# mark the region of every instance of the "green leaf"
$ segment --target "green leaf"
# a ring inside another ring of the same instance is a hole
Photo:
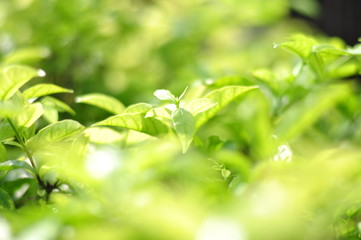
[[[303,99],[301,100],[286,111],[279,120],[276,126],[276,134],[281,142],[286,141],[298,135],[305,129],[310,126],[323,114],[330,108],[334,106],[341,100],[347,97],[350,93],[350,89],[349,85],[343,84],[338,84],[320,88],[315,90]]]
[[[323,78],[325,70],[325,64],[323,59],[318,53],[312,52],[309,57],[309,63],[311,67],[313,70],[322,81],[323,79]]]
[[[30,148],[32,148],[39,144],[41,145],[60,141],[73,135],[81,132],[85,127],[76,121],[72,120],[62,120],[64,121],[57,122],[53,124],[51,124],[40,130],[35,136],[30,139],[29,140],[27,144]]]
[[[59,117],[58,111],[52,108],[46,107],[44,105],[44,112],[43,116],[47,122],[48,121],[50,123],[54,123],[58,121]]]
[[[24,109],[21,113],[16,116],[15,121],[16,121],[16,125],[20,127],[29,127],[37,121],[42,115],[44,113],[42,104],[40,103],[33,103],[35,104],[31,104]]]
[[[158,108],[154,108],[148,111],[145,116],[146,118],[151,117],[153,117],[165,119],[171,119],[171,113],[172,113],[168,108],[162,107],[156,107]]]
[[[114,114],[119,114],[124,112],[125,108],[125,107],[120,101],[113,97],[106,95],[98,93],[90,93],[92,94],[81,95],[83,96],[79,96],[74,100],[78,103],[83,103],[95,106]]]
[[[4,120],[0,124],[0,141],[3,141],[11,138],[15,136],[15,134],[12,128],[8,122]]]
[[[148,111],[152,109],[152,105],[151,105],[147,103],[136,103],[138,104],[131,105],[126,108],[124,112],[125,113],[143,113]]]
[[[51,94],[60,93],[72,93],[73,91],[74,90],[63,88],[62,87],[52,84],[38,84],[30,88],[23,92],[23,95],[28,99],[35,98]]]
[[[0,118],[13,118],[18,114],[22,112],[23,106],[20,105],[13,102],[14,101],[6,100],[8,101],[0,102]]]
[[[93,126],[101,126],[99,125],[108,126],[114,126],[121,127],[149,134],[154,136],[167,133],[169,128],[163,123],[159,120],[154,118],[145,118],[145,113],[125,113],[114,116],[110,117],[104,120],[94,124]]]
[[[0,144],[0,162],[2,162],[6,160],[7,158],[7,152],[5,147],[1,142]]]
[[[216,104],[212,107],[204,111],[200,112],[198,112],[194,117],[195,122],[197,130],[200,126],[201,126],[211,118],[219,111],[226,106],[232,101],[244,93],[250,90],[258,88],[257,86],[228,86],[213,91],[207,94],[204,98],[207,98],[213,101]]]
[[[195,131],[195,124],[193,116],[190,112],[182,108],[178,108],[173,112],[172,117],[174,126],[177,134],[182,146],[182,150],[184,154],[185,153],[189,147],[190,143],[192,142]]]
[[[26,83],[33,78],[37,76],[45,76],[45,75],[44,71],[24,66],[17,65],[13,65],[1,69],[0,74],[0,99],[2,100],[6,100],[13,96],[18,89]]]
[[[186,110],[190,112],[194,115],[199,114],[197,113],[203,112],[215,106],[217,103],[212,100],[213,99],[206,98],[202,98],[200,99],[192,100],[192,101],[188,103],[185,107]]]
[[[314,39],[303,35],[298,34],[290,37],[290,41],[279,44],[275,44],[274,47],[276,47],[280,46],[285,48],[295,53],[301,57],[303,59],[307,59],[311,53],[313,49],[313,48],[317,43]]]
[[[40,102],[41,102],[43,106],[45,111],[50,110],[55,110],[58,112],[67,112],[73,115],[75,115],[76,114],[74,110],[69,106],[65,103],[55,98],[49,96],[42,98]]]
[[[7,171],[15,169],[22,168],[27,170],[34,174],[35,170],[35,169],[26,162],[25,161],[13,160],[10,160],[0,163],[0,171]]]
[[[7,192],[0,188],[0,211],[5,209],[9,210],[13,210],[15,208],[14,203],[12,199]]]
[[[122,140],[124,136],[124,134],[118,132],[110,128],[104,127],[92,127],[85,130],[85,133],[89,135],[90,139],[91,142],[99,144],[104,144],[116,142]]]
[[[32,48],[15,49],[17,50],[13,52],[5,57],[4,61],[6,64],[10,64],[27,63],[36,61],[40,60],[49,56],[50,52],[49,48],[43,47],[30,47]]]
[[[163,89],[159,89],[154,92],[154,96],[158,98],[160,100],[165,100],[173,102],[171,103],[175,103],[177,102],[177,98],[168,90]]]

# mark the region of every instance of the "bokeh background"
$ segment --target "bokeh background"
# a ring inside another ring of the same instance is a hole
[[[252,85],[259,84],[262,91],[252,92],[232,104],[197,133],[192,146],[187,154],[181,154],[178,142],[167,139],[154,140],[143,136],[146,141],[128,139],[127,143],[116,141],[109,144],[91,144],[85,163],[60,151],[51,157],[54,162],[66,159],[69,169],[55,169],[54,175],[67,178],[79,192],[73,196],[54,192],[51,199],[54,204],[40,206],[25,198],[22,206],[12,212],[4,212],[0,222],[0,239],[185,239],[208,240],[222,239],[233,240],[258,239],[357,239],[360,235],[361,206],[360,195],[361,171],[360,152],[361,130],[360,93],[357,81],[360,71],[360,47],[354,49],[351,56],[339,50],[358,43],[359,31],[358,17],[359,1],[271,0],[101,0],[0,0],[0,56],[2,64],[24,64],[43,69],[47,75],[33,80],[22,89],[41,82],[52,83],[74,90],[74,94],[55,95],[75,110],[75,116],[63,112],[60,119],[72,118],[87,126],[111,115],[103,110],[74,102],[78,95],[97,92],[115,97],[127,106],[139,102],[159,104],[152,93],[157,89],[168,89],[177,96],[189,85],[191,94],[204,87],[210,90],[232,84]],[[302,35],[310,36],[337,49],[324,57],[328,77],[320,77],[312,67],[299,68],[300,57],[278,48],[274,48],[274,43],[285,42],[291,35],[311,45],[317,42]],[[1,177],[1,187],[9,188],[11,173],[7,179]],[[15,158],[20,152],[10,148],[9,155]],[[36,184],[33,180],[30,190],[36,193]],[[336,81],[347,84],[333,86]]]

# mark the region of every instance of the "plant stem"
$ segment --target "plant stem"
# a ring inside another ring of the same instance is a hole
[[[29,160],[32,166],[35,170],[34,175],[35,173],[35,177],[38,183],[46,192],[45,200],[48,202],[50,194],[57,186],[58,182],[57,181],[54,185],[45,183],[41,178],[39,174],[33,157],[30,150],[26,145],[25,142],[20,133],[12,121],[8,118],[7,120],[9,123],[15,134],[16,138],[18,141]]]

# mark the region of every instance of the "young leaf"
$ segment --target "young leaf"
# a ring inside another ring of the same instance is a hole
[[[62,140],[69,137],[82,131],[85,127],[83,126],[79,123],[73,120],[64,120],[53,124],[51,124],[40,130],[35,136],[30,139],[29,140],[27,144],[30,148],[34,147],[39,144],[44,144],[61,141]]]
[[[168,132],[168,127],[160,121],[154,118],[145,118],[145,113],[125,113],[114,116],[110,117],[104,120],[94,124],[93,126],[114,126],[121,127],[149,134],[154,136],[166,133]]]
[[[152,105],[145,103],[136,103],[138,104],[131,105],[126,108],[124,112],[125,113],[143,113],[149,111],[151,108],[152,110]]]
[[[114,130],[110,128],[104,127],[92,127],[85,130],[85,133],[89,135],[90,139],[91,142],[99,144],[104,144],[116,142],[122,140],[124,136],[125,135],[121,133]]]
[[[189,147],[190,143],[192,142],[195,131],[195,124],[193,116],[190,112],[182,108],[179,108],[173,112],[172,117],[174,126],[177,134],[181,143],[183,153],[185,153]]]
[[[106,95],[98,93],[90,93],[92,94],[81,95],[83,96],[79,96],[74,100],[78,103],[83,103],[95,106],[114,114],[120,114],[124,112],[125,108],[125,107],[120,101],[113,97]]]
[[[6,191],[1,188],[0,189],[0,211],[5,209],[9,210],[13,210],[15,208],[14,203],[12,199]]]
[[[228,86],[213,91],[207,94],[204,98],[206,98],[211,100],[216,104],[212,107],[211,107],[204,111],[200,112],[197,113],[194,117],[195,124],[197,129],[201,126],[207,121],[211,118],[219,111],[232,101],[244,93],[250,90],[258,88],[257,86],[248,86],[250,87],[242,86]]]
[[[179,100],[183,98],[188,89],[188,85],[183,92],[181,94],[178,99],[179,99]]]
[[[31,104],[24,109],[21,113],[17,115],[15,119],[17,126],[22,127],[29,127],[37,121],[42,115],[44,113],[43,108],[41,103],[33,103],[35,104]]]
[[[154,96],[155,96],[160,100],[167,100],[173,102],[171,103],[176,103],[177,99],[169,90],[161,89],[159,89],[154,92]]]
[[[27,99],[35,98],[47,95],[58,93],[72,93],[73,91],[74,90],[63,88],[62,87],[52,84],[38,84],[24,91],[23,94]]]
[[[303,59],[307,59],[311,53],[313,48],[317,43],[313,38],[307,37],[303,35],[298,34],[290,37],[290,41],[279,44],[275,44],[274,47],[282,46],[283,47],[295,53],[301,57]]]
[[[37,76],[43,76],[45,75],[44,71],[40,70],[37,70],[33,68],[24,66],[17,65],[13,65],[1,69],[0,72],[0,99],[2,100],[6,100],[13,96],[18,89],[26,83],[33,78]]]
[[[199,114],[197,113],[203,112],[215,106],[217,103],[212,100],[208,98],[202,98],[194,100],[193,100],[186,105],[185,108],[186,110],[190,112],[194,115]]]

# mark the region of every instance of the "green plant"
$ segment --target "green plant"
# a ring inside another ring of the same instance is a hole
[[[70,94],[71,90],[51,84],[24,85],[32,78],[43,75],[42,71],[19,65],[2,65],[0,75],[0,206],[5,220],[0,217],[0,225],[7,236],[21,238],[60,239],[210,239],[215,236],[230,239],[352,239],[359,237],[360,205],[361,194],[357,190],[361,182],[360,139],[361,108],[359,87],[353,79],[359,76],[361,65],[360,44],[346,49],[339,41],[327,39],[322,41],[303,35],[293,35],[290,40],[274,46],[284,48],[295,54],[293,70],[287,64],[276,71],[269,69],[258,69],[242,75],[224,77],[191,84],[178,97],[167,89],[156,90],[152,101],[126,106],[114,97],[99,93],[93,93],[77,96],[74,102],[95,106],[111,115],[85,126],[74,120],[61,118],[60,112],[75,113],[71,107],[56,98],[48,96],[57,93]]]

